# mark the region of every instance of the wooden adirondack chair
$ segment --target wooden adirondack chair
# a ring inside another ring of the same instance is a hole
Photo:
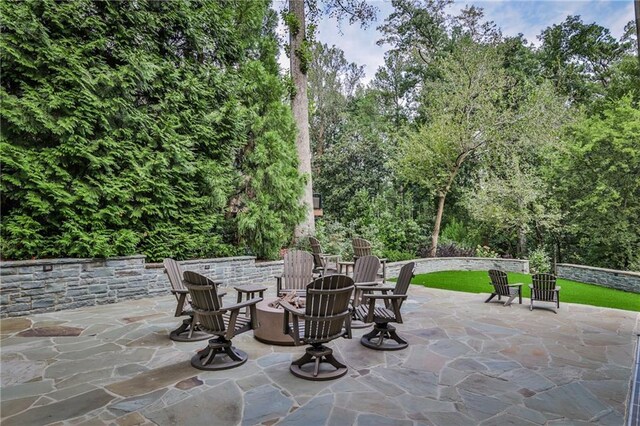
[[[291,364],[290,371],[296,376],[304,379],[317,381],[334,379],[344,376],[348,371],[347,367],[336,359],[333,355],[333,350],[323,344],[340,337],[351,338],[349,300],[354,289],[353,280],[349,277],[342,275],[331,275],[318,278],[306,286],[306,300],[304,308],[297,308],[285,301],[280,304],[285,310],[283,331],[292,337],[295,345],[310,344],[303,356]],[[334,368],[327,371],[320,368],[328,363]],[[313,364],[313,369],[306,368],[308,364]]]
[[[398,350],[406,348],[409,342],[398,336],[395,327],[388,324],[391,322],[402,323],[401,308],[406,297],[411,280],[414,276],[416,266],[415,262],[410,262],[401,268],[396,285],[392,287],[388,286],[363,288],[363,303],[355,308],[355,318],[366,323],[375,322],[374,329],[361,338],[361,344],[367,347],[378,350]],[[384,302],[384,307],[375,304],[380,299]]]
[[[362,238],[357,237],[352,239],[352,246],[354,254],[353,257],[353,261],[356,262],[360,257],[369,256],[373,255],[372,250],[372,246],[370,242]],[[382,278],[384,282],[386,279],[386,267],[387,259],[385,258],[378,259],[382,265]]]
[[[256,304],[263,299],[258,297],[228,306],[223,306],[217,293],[217,285],[209,279],[195,272],[187,271],[183,274],[185,286],[191,295],[193,309],[197,313],[200,323],[200,328],[215,337],[209,340],[208,346],[192,357],[191,366],[203,370],[220,370],[238,367],[247,361],[248,357],[246,353],[232,346],[231,340],[234,336],[258,327],[256,312]],[[248,318],[240,314],[243,308],[247,308],[250,313]]]
[[[355,310],[362,302],[362,297],[364,289],[381,284],[378,280],[378,276],[377,273],[380,268],[380,260],[375,256],[369,255],[358,258],[358,259],[355,263],[353,275],[354,284],[355,288],[352,301],[352,308],[353,306],[352,317],[353,320],[351,325],[353,329],[365,328],[369,326],[369,324],[364,323],[355,316]]]
[[[333,273],[337,273],[337,266],[340,259],[340,255],[331,255],[323,253],[321,245],[318,239],[314,237],[309,237],[309,241],[312,251],[314,262],[314,273],[317,273],[321,275],[326,275],[329,270]],[[329,269],[329,263],[331,262],[335,263],[335,269]]]
[[[171,292],[176,298],[177,303],[174,317],[188,316],[177,329],[170,332],[170,339],[176,341],[184,342],[199,341],[209,338],[211,336],[199,329],[197,317],[193,310],[191,305],[188,291],[183,284],[183,272],[178,262],[170,258],[166,258],[163,262],[164,267],[171,285]],[[219,291],[218,294],[220,298],[227,292]]]
[[[306,290],[306,286],[314,279],[313,271],[314,263],[312,254],[306,251],[292,250],[286,253],[284,257],[283,274],[276,278],[277,282],[277,295],[280,296],[286,293],[289,293],[294,290],[300,295],[304,294]]]
[[[521,283],[509,284],[507,275],[505,272],[498,270],[489,270],[488,272],[491,282],[489,283],[493,286],[494,290],[490,296],[485,301],[485,304],[492,300],[497,295],[500,302],[502,296],[508,297],[508,299],[504,304],[504,306],[510,306],[513,300],[517,297],[519,298],[519,304],[522,304],[522,295],[521,288],[523,284]]]
[[[531,290],[530,310],[533,310],[534,306],[534,301],[549,302],[555,303],[557,309],[550,308],[546,306],[542,308],[551,309],[555,314],[559,308],[560,299],[559,295],[561,287],[556,286],[556,275],[545,273],[541,273],[532,275],[532,282],[529,286]]]

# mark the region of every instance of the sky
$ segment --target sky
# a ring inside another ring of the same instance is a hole
[[[471,0],[467,1],[456,1],[448,13],[455,15],[466,5],[472,5],[483,8],[487,19],[495,22],[505,36],[515,36],[521,32],[530,43],[538,44],[537,35],[548,26],[562,22],[569,15],[580,15],[584,23],[596,23],[610,30],[614,37],[619,38],[623,33],[624,26],[634,18],[633,0]],[[316,40],[329,45],[335,45],[344,51],[346,59],[359,65],[364,65],[366,74],[365,83],[372,79],[378,67],[384,64],[384,53],[390,46],[379,46],[375,43],[381,38],[381,34],[377,29],[393,10],[390,0],[370,0],[378,8],[377,21],[366,29],[343,22],[339,32],[337,20],[325,17],[320,20]],[[284,68],[288,70],[288,58],[281,53],[280,62]],[[274,6],[278,7],[278,0]]]

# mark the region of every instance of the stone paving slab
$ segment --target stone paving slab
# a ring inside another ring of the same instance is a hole
[[[349,374],[338,380],[317,383],[299,379],[289,373],[289,363],[304,352],[303,347],[280,347],[265,345],[253,339],[251,331],[235,338],[233,344],[250,354],[247,363],[239,368],[215,372],[201,371],[190,367],[189,358],[207,342],[182,343],[170,341],[167,334],[181,322],[173,316],[175,298],[166,296],[10,319],[0,320],[0,421],[3,425],[150,425],[154,424],[225,425],[468,425],[623,424],[634,360],[636,334],[640,332],[640,313],[563,303],[557,315],[545,310],[528,311],[527,304],[505,307],[497,303],[484,304],[485,296],[410,286],[410,298],[403,307],[404,324],[397,325],[398,330],[411,344],[406,350],[394,352],[373,351],[360,345],[358,338],[369,330],[356,330],[352,340],[341,339],[331,343],[337,357],[349,366]]]

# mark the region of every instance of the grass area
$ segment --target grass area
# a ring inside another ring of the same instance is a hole
[[[557,279],[557,285],[561,286],[560,297],[561,304],[566,302],[635,311],[640,311],[640,294],[627,292],[579,282],[562,279]],[[491,293],[492,288],[489,284],[490,280],[487,271],[445,271],[416,275],[411,283],[433,288],[473,293]],[[528,286],[531,282],[531,276],[527,274],[515,273],[508,273],[509,283],[523,283],[523,298],[530,298],[530,290]]]

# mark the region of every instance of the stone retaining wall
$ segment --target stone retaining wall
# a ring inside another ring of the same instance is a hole
[[[416,274],[419,274],[442,271],[448,271],[465,270],[463,271],[478,270],[500,269],[510,272],[529,273],[529,261],[518,259],[484,258],[449,257],[451,258],[423,258],[412,260],[417,263],[416,268]],[[407,261],[395,262],[387,264],[387,277],[396,277],[400,269]]]
[[[103,259],[45,259],[41,260],[0,262],[0,317],[17,316],[116,302],[124,300],[168,294],[170,285],[161,263],[146,264],[143,255]],[[255,257],[243,256],[239,257],[190,260],[182,263],[184,269],[196,271],[228,286],[262,283],[275,288],[275,276],[282,274],[282,262],[256,262]],[[436,258],[432,259],[417,259],[417,273],[450,270],[483,270],[498,268],[516,272],[528,272],[528,262],[521,260],[470,258]],[[404,262],[388,263],[388,278],[396,277]]]
[[[596,284],[602,286],[636,293],[640,293],[640,273],[636,272],[615,270],[578,265],[568,264],[556,264],[556,273],[558,277],[582,282]]]

